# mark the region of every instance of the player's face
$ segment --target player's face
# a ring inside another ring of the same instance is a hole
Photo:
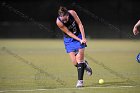
[[[61,20],[65,23],[67,23],[67,22],[69,19],[69,15],[67,14],[68,15],[60,16]]]

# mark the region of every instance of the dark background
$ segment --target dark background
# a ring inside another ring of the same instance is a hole
[[[104,38],[123,39],[133,39],[131,38],[139,39],[140,35],[136,36],[133,35],[132,30],[137,21],[140,19],[140,1],[138,0],[27,0],[29,1],[21,0],[12,0],[10,1],[6,0],[4,1],[0,1],[0,38],[62,38],[62,33],[56,25],[57,11],[60,5],[61,6],[65,6],[69,9],[73,9],[76,11],[80,18],[84,26],[86,34],[88,38]]]

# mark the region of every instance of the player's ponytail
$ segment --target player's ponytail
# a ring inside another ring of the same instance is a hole
[[[60,6],[59,10],[58,11],[58,15],[60,16],[64,16],[68,14],[68,11],[66,7]]]

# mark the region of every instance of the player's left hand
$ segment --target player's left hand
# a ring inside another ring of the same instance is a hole
[[[81,42],[82,45],[83,43],[86,44],[87,42],[86,38],[83,38]]]

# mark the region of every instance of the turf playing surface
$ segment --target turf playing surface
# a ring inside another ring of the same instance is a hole
[[[135,57],[140,51],[140,40],[88,40],[88,46],[85,52],[85,56],[93,70],[93,74],[90,78],[85,72],[84,79],[84,88],[79,89],[75,88],[77,80],[77,73],[76,68],[72,65],[68,55],[65,52],[64,46],[62,40],[37,39],[32,40],[30,39],[1,39],[0,42],[0,92],[17,93],[57,93],[96,93],[140,93],[140,63],[136,62]],[[101,85],[97,83],[100,78],[104,79],[105,83]]]

